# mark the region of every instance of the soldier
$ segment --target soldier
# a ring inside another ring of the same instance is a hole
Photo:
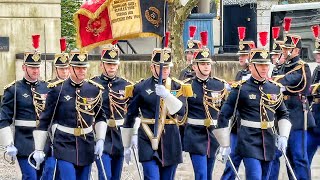
[[[81,179],[89,179],[90,175],[91,165],[94,162],[95,156],[101,157],[103,150],[104,141],[107,127],[105,114],[101,108],[103,87],[94,81],[85,79],[88,65],[88,53],[71,52],[70,59],[70,76],[66,81],[60,80],[48,85],[50,89],[47,98],[46,107],[41,115],[39,127],[32,133],[35,140],[35,150],[33,157],[38,165],[44,160],[45,155],[43,151],[48,134],[53,141],[53,152],[54,156],[57,160],[57,166],[62,180],[66,179],[70,180]],[[93,124],[95,120],[95,136],[93,130]],[[49,129],[53,131],[46,131]]]
[[[237,74],[235,78],[235,81],[243,81],[248,79],[251,75],[251,73],[248,67],[249,61],[249,57],[250,49],[255,47],[255,45],[254,41],[244,41],[240,39],[239,42],[239,50],[236,55],[239,55],[239,63],[242,68]],[[231,139],[231,151],[232,149],[230,156],[235,167],[238,172],[238,170],[242,160],[242,157],[238,155],[236,151],[235,152],[237,140],[237,130],[239,126],[240,125],[233,122],[232,121],[231,135],[230,133]],[[231,165],[229,161],[228,163],[227,161],[225,169],[221,178],[222,180],[235,179],[235,175]],[[238,32],[241,33],[245,33],[243,32]],[[238,36],[241,37],[241,35]]]
[[[319,25],[314,25],[313,28],[314,35],[316,39],[315,42],[315,50],[313,51],[316,62],[318,64],[313,72],[312,78],[311,93],[311,110],[315,119],[316,127],[308,129],[308,136],[307,140],[308,142],[307,146],[309,165],[311,165],[313,157],[315,153],[320,145],[319,141],[320,135],[320,43],[319,34],[316,33],[319,32]]]
[[[301,37],[293,34],[288,34],[290,27],[287,23],[292,19],[288,18],[284,18],[285,26],[284,44],[282,45],[283,55],[286,60],[280,73],[280,75],[274,77],[274,80],[280,83],[285,87],[284,96],[284,101],[289,112],[289,118],[292,123],[292,128],[288,142],[288,148],[286,153],[296,175],[297,179],[310,179],[310,171],[307,154],[307,128],[311,128],[315,126],[314,118],[309,110],[309,105],[306,96],[308,95],[311,82],[311,73],[308,64],[301,60],[299,56],[302,47],[301,42]],[[289,178],[292,178],[289,172],[288,174]]]
[[[285,42],[283,41],[275,41],[274,44],[275,44],[273,49],[270,53],[272,61],[272,64],[274,64],[274,69],[273,67],[271,77],[279,75],[281,74],[279,74],[283,64],[285,61],[285,59],[283,55],[282,54],[282,48],[280,46]]]
[[[125,95],[125,86],[132,84],[127,80],[117,76],[117,71],[120,63],[119,58],[119,49],[114,45],[110,47],[102,49],[101,62],[100,66],[103,73],[99,76],[93,78],[94,81],[100,84],[104,87],[103,98],[103,109],[106,115],[107,121],[108,126],[104,146],[104,152],[102,156],[102,162],[103,162],[107,178],[110,180],[116,180],[121,178],[121,174],[123,163],[123,145],[122,145],[120,129],[122,127],[127,110],[128,100],[129,100]],[[99,179],[104,180],[101,163],[96,161],[99,173]]]
[[[56,74],[55,78],[49,81],[51,83],[60,80],[65,80],[70,77],[69,76],[70,72],[69,71],[69,58],[68,53],[65,53],[66,49],[66,39],[61,37],[60,42],[61,53],[59,53],[55,54],[55,56],[54,65]]]
[[[65,53],[66,49],[66,39],[61,37],[60,41],[60,45],[61,53],[56,53],[55,55],[54,64],[56,72],[56,78],[48,81],[51,83],[61,80],[66,80],[69,76],[69,57],[68,53]],[[56,169],[57,160],[54,158],[53,151],[53,144],[52,140],[48,137],[46,148],[45,146],[44,153],[47,155],[44,166],[42,176],[43,179],[59,179],[60,174],[59,173]]]
[[[7,148],[6,153],[14,160],[16,156],[22,173],[22,179],[40,179],[41,171],[37,171],[28,164],[28,155],[34,151],[34,141],[32,134],[38,123],[39,119],[39,115],[44,108],[45,98],[48,91],[46,82],[39,80],[41,59],[41,54],[38,50],[40,37],[39,35],[32,35],[34,51],[32,52],[24,52],[24,62],[22,66],[24,73],[23,80],[15,81],[4,88],[4,93],[1,107],[0,134],[1,145]],[[12,136],[12,132],[10,126],[12,123],[14,127],[14,137]]]
[[[187,101],[188,107],[186,125],[184,133],[184,150],[189,153],[192,161],[195,177],[198,180],[212,180],[212,174],[215,161],[215,154],[219,145],[212,133],[212,131],[217,124],[217,116],[221,106],[226,97],[228,91],[226,87],[227,85],[226,81],[214,77],[210,77],[212,60],[211,59],[209,50],[206,46],[207,38],[207,32],[200,32],[203,48],[197,50],[197,55],[193,61],[192,67],[197,76],[186,82],[191,84],[193,91],[193,97],[188,98]]]
[[[184,116],[185,112],[184,104],[185,100],[184,96],[187,91],[184,85],[178,80],[169,77],[170,69],[172,65],[171,58],[171,49],[167,48],[162,49],[156,48],[152,51],[152,56],[150,68],[152,72],[152,76],[134,85],[133,92],[128,91],[128,94],[132,94],[132,100],[129,105],[127,114],[122,131],[121,131],[124,150],[125,160],[130,158],[131,137],[135,137],[133,125],[134,127],[135,118],[139,116],[139,110],[141,113],[141,124],[138,133],[138,147],[139,161],[142,163],[144,176],[144,180],[154,180],[158,179],[169,180],[173,180],[177,165],[182,162],[182,150],[180,137],[176,115]],[[156,104],[158,96],[161,96],[160,105],[160,117],[158,123],[157,133],[154,132]],[[164,85],[158,85],[158,82],[161,57],[163,57],[163,68],[162,75]]]
[[[268,50],[262,49],[252,49],[250,53],[250,61],[249,66],[252,76],[247,80],[233,84],[233,88],[227,100],[222,107],[218,117],[218,129],[212,130],[220,145],[219,154],[222,155],[222,160],[225,161],[229,159],[230,150],[230,136],[228,124],[230,118],[234,118],[236,110],[239,112],[240,122],[241,125],[238,132],[237,152],[243,157],[246,175],[246,179],[268,179],[268,174],[270,171],[270,163],[274,158],[276,149],[275,140],[276,142],[275,134],[276,132],[274,128],[275,115],[277,116],[278,120],[280,136],[277,137],[278,147],[282,151],[286,149],[287,139],[290,132],[291,124],[288,118],[288,112],[283,102],[283,96],[280,90],[280,85],[266,79],[270,61],[268,57]]]
[[[197,27],[195,26],[189,26],[189,36],[190,38],[187,43],[187,48],[185,51],[186,58],[187,62],[187,67],[183,69],[180,73],[179,78],[179,80],[183,80],[194,77],[195,75],[195,73],[193,69],[192,68],[192,62],[196,53],[195,50],[199,49],[202,46],[200,41],[194,39],[194,37],[196,30]]]

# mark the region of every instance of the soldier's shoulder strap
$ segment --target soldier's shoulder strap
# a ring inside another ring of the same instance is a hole
[[[99,78],[99,75],[97,75],[92,77],[91,76],[90,80],[96,80],[94,79]]]
[[[224,83],[226,83],[228,82],[223,79],[221,79],[217,77],[213,76],[212,78]]]
[[[125,89],[125,98],[133,97],[133,91],[135,87],[135,85],[140,83],[144,81],[144,79],[139,79],[141,80],[136,81],[136,83],[132,83],[126,86]]]
[[[307,63],[301,59],[298,61],[299,66],[300,65],[303,65]]]
[[[282,84],[277,82],[273,80],[269,80],[269,83],[270,81],[273,85],[274,84],[279,87],[283,87],[283,85]]]
[[[104,90],[104,87],[100,84],[90,79],[88,79],[87,82],[99,88],[99,89]]]
[[[119,77],[122,79],[126,81],[131,84],[135,84],[133,82],[123,77]]]
[[[184,81],[178,80],[178,79],[174,77],[170,78],[175,82],[176,82],[181,85],[184,84]]]
[[[315,83],[317,84],[312,84],[310,88],[311,90],[311,94],[314,95],[315,95],[317,91],[320,86],[320,83]]]
[[[57,80],[57,81],[50,83],[49,83],[47,87],[49,88],[53,88],[57,86],[63,82],[65,81],[63,80]]]
[[[231,84],[232,89],[233,88],[237,88],[246,82],[246,80],[239,80],[241,81],[237,81]]]
[[[4,86],[4,90],[8,89],[9,88],[14,85],[17,81],[18,80],[14,80],[14,81]]]

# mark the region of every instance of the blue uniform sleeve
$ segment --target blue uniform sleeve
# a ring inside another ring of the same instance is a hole
[[[141,99],[139,90],[139,86],[135,86],[134,90],[133,91],[133,96],[131,100],[130,101],[127,112],[127,115],[125,119],[123,127],[126,128],[133,128],[133,127],[135,123],[135,118],[139,116],[139,111]]]
[[[51,122],[52,119],[54,119],[54,112],[56,108],[55,107],[59,105],[57,102],[62,97],[59,97],[60,88],[62,88],[62,86],[58,86],[58,87],[50,89],[47,95],[45,107],[44,111],[40,114],[40,123],[38,127],[36,128],[39,130],[47,131]]]
[[[236,103],[238,95],[238,93],[240,93],[238,88],[233,88],[235,89],[232,89],[230,94],[225,102],[222,107],[221,110],[218,115],[218,128],[223,128],[228,127],[230,118],[232,117]],[[239,108],[239,103],[238,106]]]
[[[13,118],[14,110],[14,90],[15,86],[14,86],[7,89],[4,92],[4,93],[1,106],[1,114],[0,125],[0,129],[11,125],[13,121],[12,118]]]
[[[302,77],[302,73],[300,68],[299,70],[297,70],[285,75],[284,77],[279,80],[279,84],[280,83],[284,86],[295,86],[299,85],[300,81],[301,83]]]

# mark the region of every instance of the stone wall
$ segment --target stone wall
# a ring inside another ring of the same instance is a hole
[[[3,86],[15,80],[16,76],[15,72],[21,72],[21,68],[20,64],[16,65],[15,55],[24,51],[33,50],[31,36],[33,34],[41,34],[40,51],[45,52],[45,43],[47,52],[59,52],[59,39],[61,35],[61,24],[60,19],[61,15],[60,4],[61,0],[0,0],[0,37],[9,37],[9,52],[0,52],[0,71],[4,78],[0,78],[0,94],[3,94]],[[46,44],[44,38],[44,27],[45,25],[46,39]]]

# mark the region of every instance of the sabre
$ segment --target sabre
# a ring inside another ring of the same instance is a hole
[[[230,155],[228,155],[228,159],[231,165],[232,169],[234,172],[238,180],[241,180],[240,176],[239,176],[237,171],[231,159]]]
[[[15,158],[10,156],[7,154],[6,149],[7,148],[0,145],[0,150],[4,150],[5,152],[4,153],[4,157],[3,157],[5,161],[7,161],[9,164],[14,165],[15,163]],[[8,155],[10,157],[8,159]]]
[[[31,153],[28,157],[28,162],[30,166],[37,170],[40,170],[40,163],[37,163],[37,161],[35,166],[31,161],[31,158],[35,152],[35,151]]]
[[[98,156],[99,161],[101,165],[103,174],[105,180],[107,180],[107,176],[105,170],[104,165],[102,161],[102,158]]]
[[[286,164],[294,180],[298,180],[297,179],[295,175],[291,165],[286,155],[282,149],[281,150],[281,151],[285,159]]]
[[[139,169],[139,164],[137,159],[136,152],[134,147],[132,147],[132,149],[135,161],[136,165],[139,175],[140,180],[144,179],[142,177],[140,167]]]

